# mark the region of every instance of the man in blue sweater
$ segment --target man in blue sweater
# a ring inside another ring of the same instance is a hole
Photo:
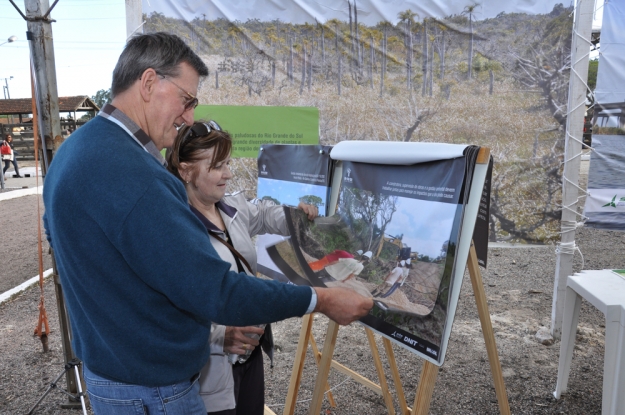
[[[243,326],[272,322],[318,310],[341,324],[347,324],[367,314],[373,304],[371,300],[346,289],[301,287],[249,277],[229,271],[230,264],[222,261],[216,253],[202,224],[189,209],[185,189],[179,181],[165,169],[160,150],[171,146],[180,124],[192,124],[199,80],[208,75],[207,66],[177,36],[162,33],[137,36],[128,42],[113,72],[112,104],[105,106],[97,117],[71,135],[59,149],[48,172],[43,195],[46,209],[44,219],[47,235],[53,249],[72,325],[74,351],[84,364],[85,379],[94,411],[97,415],[135,413],[206,414],[204,405],[198,394],[197,374],[209,357],[209,336],[211,321],[224,325]]]

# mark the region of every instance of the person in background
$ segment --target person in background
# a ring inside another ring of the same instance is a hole
[[[187,193],[182,183],[167,171],[161,150],[172,146],[182,124],[192,125],[200,78],[208,76],[208,68],[180,37],[161,32],[139,35],[129,40],[114,69],[111,89],[112,103],[104,106],[98,116],[73,133],[59,148],[49,168],[43,192],[45,206],[44,223],[47,237],[53,251],[72,328],[72,349],[82,361],[84,377],[94,415],[119,414],[123,407],[125,412],[176,415],[205,415],[206,408],[199,394],[198,374],[210,356],[209,336],[212,322],[228,326],[248,326],[273,322],[315,311],[322,313],[340,324],[347,324],[367,314],[374,302],[348,289],[295,286],[256,278],[231,271],[231,263],[222,260],[213,247],[205,226],[189,208]]]
[[[3,159],[4,163],[3,174],[7,174],[6,173],[12,162],[14,169],[15,173],[14,177],[21,178],[23,177],[19,173],[19,169],[16,157],[19,153],[14,150],[13,138],[11,134],[5,134],[4,144],[5,142],[10,146],[11,150],[11,156]]]
[[[409,275],[411,268],[412,270],[411,258],[407,258],[405,261],[405,266],[403,270],[403,274],[400,286],[403,286]]]
[[[214,121],[198,122],[180,129],[171,149],[167,154],[168,170],[182,182],[187,192],[190,209],[205,226],[213,247],[222,259],[230,263],[232,271],[241,272],[254,276],[258,270],[255,246],[251,237],[265,233],[289,235],[283,208],[266,199],[253,204],[246,200],[243,193],[226,194],[227,185],[232,176],[230,169],[231,136]],[[213,323],[210,336],[211,354],[209,361],[200,372],[200,393],[208,412],[214,415],[262,415],[264,411],[264,376],[263,361],[260,344],[273,359],[273,341],[269,324],[265,329],[252,326],[244,327],[225,326]],[[307,213],[309,220],[314,219],[318,214],[316,206],[300,203],[298,207]],[[250,354],[246,361],[229,364],[229,356]]]

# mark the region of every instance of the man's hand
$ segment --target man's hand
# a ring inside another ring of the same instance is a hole
[[[341,325],[346,325],[368,314],[373,306],[373,302],[372,298],[365,297],[351,289],[340,287],[326,288],[314,287],[317,294],[317,302],[314,312],[320,312]]]
[[[247,351],[252,350],[259,345],[259,340],[248,336],[252,334],[257,334],[259,338],[264,333],[264,329],[253,326],[241,327],[237,327],[227,326],[226,328],[223,348],[226,353],[233,354],[244,355]]]
[[[318,209],[315,205],[311,205],[300,202],[297,207],[299,209],[306,213],[309,220],[314,220],[318,215]]]

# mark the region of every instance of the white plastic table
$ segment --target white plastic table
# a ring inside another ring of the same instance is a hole
[[[587,270],[568,277],[563,319],[562,336],[559,361],[557,383],[554,395],[558,400],[566,390],[573,353],[581,301],[582,297],[606,315],[604,370],[602,405],[602,415],[625,414],[625,278],[616,274],[610,270]]]

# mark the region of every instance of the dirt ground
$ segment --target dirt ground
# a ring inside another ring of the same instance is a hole
[[[553,246],[525,248],[493,248],[489,250],[488,269],[482,273],[512,414],[560,414],[589,415],[601,413],[601,399],[605,327],[603,315],[586,301],[582,303],[577,339],[567,394],[560,401],[554,398],[560,342],[545,346],[534,337],[539,328],[549,326],[556,257]],[[50,351],[43,354],[40,340],[32,335],[38,315],[39,287],[34,287],[0,305],[0,414],[26,414],[64,368],[53,281],[45,283],[45,299],[52,332],[49,339]],[[470,281],[466,273],[446,357],[435,384],[430,414],[495,414],[499,411]],[[0,277],[0,293],[36,275],[38,271],[37,246],[37,196],[27,196],[0,202],[0,226],[2,237]],[[274,369],[266,362],[266,402],[275,413],[282,413],[301,325],[301,319],[291,319],[274,325],[277,349]],[[326,398],[322,408],[322,414],[388,414],[382,397],[332,369],[329,380],[337,407],[332,408]],[[580,228],[575,237],[585,260],[583,269],[625,268],[625,235],[621,233]],[[379,384],[365,333],[361,325],[354,324],[340,329],[334,359]],[[422,365],[422,359],[396,345],[394,349],[408,405],[412,407]],[[315,364],[309,349],[295,413],[307,414],[316,373]],[[54,389],[38,407],[34,414],[75,414],[79,412],[59,407],[68,398]],[[313,332],[321,349],[327,322],[326,317],[316,315]],[[394,385],[384,356],[385,377],[393,390]],[[582,269],[581,256],[575,255],[574,272]],[[44,269],[51,267],[45,243]],[[382,341],[377,337],[378,347],[383,355]],[[394,393],[395,411],[400,410]]]

